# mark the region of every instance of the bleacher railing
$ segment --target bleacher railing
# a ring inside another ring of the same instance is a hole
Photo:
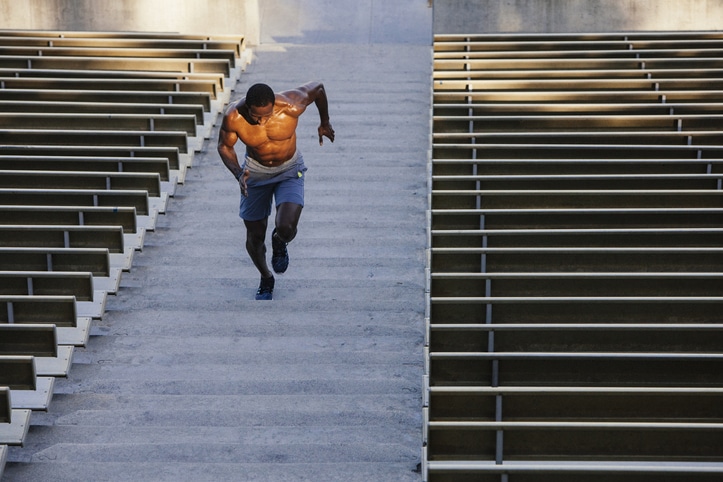
[[[723,63],[723,34],[715,32],[657,33],[436,35],[434,45],[432,149],[429,168],[430,194],[423,476],[425,481],[601,481],[720,480],[723,475],[723,277],[722,211],[723,87],[718,77]]]

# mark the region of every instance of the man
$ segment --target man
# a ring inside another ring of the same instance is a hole
[[[334,142],[334,131],[329,121],[328,103],[323,83],[311,82],[294,89],[275,94],[269,86],[264,84],[255,84],[248,89],[246,96],[231,104],[225,113],[219,135],[218,152],[225,165],[237,179],[241,191],[240,214],[247,229],[246,250],[261,276],[261,280],[256,296],[256,300],[272,300],[275,279],[267,264],[265,238],[273,199],[276,205],[275,227],[272,233],[272,267],[275,273],[285,273],[289,262],[287,246],[296,236],[298,223],[304,203],[304,179],[306,170],[301,153],[296,148],[296,130],[298,119],[310,104],[315,103],[320,117],[320,124],[318,128],[319,144],[323,145],[323,136]],[[234,147],[238,139],[247,147],[244,162],[240,166]]]

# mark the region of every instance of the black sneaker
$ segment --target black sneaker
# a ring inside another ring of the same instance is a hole
[[[269,278],[261,278],[260,284],[257,292],[255,296],[255,300],[272,300],[272,298],[275,281],[273,276]]]
[[[272,257],[271,262],[274,272],[279,273],[283,273],[288,269],[289,259],[287,249],[287,244],[277,237],[276,230],[275,228],[272,233]]]

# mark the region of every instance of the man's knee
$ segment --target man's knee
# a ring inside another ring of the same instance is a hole
[[[256,246],[263,245],[265,240],[266,224],[265,222],[245,222],[247,235],[246,236],[246,241],[247,245],[252,246]]]
[[[284,203],[279,206],[275,222],[276,233],[281,240],[288,243],[294,239],[297,233],[297,227],[302,207],[292,203]]]
[[[281,223],[276,225],[276,235],[283,241],[287,243],[294,239],[296,235],[297,229],[295,225],[291,223]]]

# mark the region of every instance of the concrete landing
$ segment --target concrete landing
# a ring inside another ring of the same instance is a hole
[[[244,227],[238,216],[238,186],[215,152],[217,127],[152,233],[148,233],[143,251],[136,254],[131,271],[123,274],[119,293],[107,301],[108,313],[94,326],[88,348],[77,350],[69,379],[56,381],[56,393],[47,414],[35,414],[25,448],[11,448],[2,481],[421,481],[417,466],[421,462],[426,164],[429,136],[431,57],[431,12],[426,0],[385,2],[265,0],[264,41],[236,88],[238,97],[254,82],[266,82],[279,91],[313,80],[324,81],[329,98],[331,120],[338,140],[317,145],[318,114],[312,105],[302,118],[297,133],[307,166],[306,201],[297,238],[289,247],[291,263],[286,274],[277,276],[274,302],[253,301],[259,278],[244,250]],[[274,6],[297,9],[276,17],[269,19]],[[304,18],[313,18],[315,27],[304,29]],[[323,10],[319,17],[308,14],[311,7]]]

